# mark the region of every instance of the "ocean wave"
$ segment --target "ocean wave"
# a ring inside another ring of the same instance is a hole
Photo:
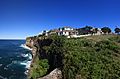
[[[22,44],[19,46],[25,49],[32,50],[32,49],[25,45],[26,44]]]
[[[16,65],[21,63],[21,61],[13,60],[15,61],[13,61],[9,64],[5,67],[7,68],[11,66]]]
[[[1,64],[0,64],[1,67],[3,65]]]
[[[15,61],[17,60],[13,61],[9,64],[5,66],[7,67],[4,67],[4,69],[8,68],[13,65],[18,64],[21,62],[19,61]]]
[[[8,70],[8,68],[4,67],[4,70]]]
[[[30,67],[32,60],[32,54],[30,53],[26,54],[22,54],[23,57],[28,57],[28,59],[22,62],[20,62],[20,65],[24,65],[26,69],[27,70],[23,73],[26,75],[27,75],[29,71],[27,71],[31,68]]]
[[[19,61],[15,61],[17,60],[11,62],[13,63],[10,64],[17,64],[21,62]]]
[[[26,58],[27,56],[29,60],[32,60],[32,54],[28,53],[29,54],[21,54],[21,56]]]
[[[7,68],[13,64],[13,62],[11,63],[6,66]]]
[[[27,60],[23,61],[12,61],[12,63],[8,64],[5,68],[4,66],[5,71],[8,67],[15,65],[24,65],[26,69],[29,69],[31,64],[32,60]]]
[[[25,65],[25,68],[28,69],[30,68],[31,62],[32,61],[24,61],[19,64],[24,65]]]
[[[28,57],[30,55],[28,54],[21,54],[22,57]]]
[[[32,61],[32,54],[30,53],[25,53],[27,54],[23,54],[19,55],[21,56],[26,58],[27,59],[23,61],[15,60],[14,60],[9,64],[5,67],[4,68],[6,71],[7,69],[8,68],[9,68],[20,65],[24,67],[25,69],[25,70],[24,74],[27,75],[28,71],[29,68],[30,70],[30,66]]]
[[[27,70],[23,73],[26,75],[28,74],[29,70]]]
[[[6,79],[8,78],[4,78],[4,77],[0,75],[0,78],[2,79]]]
[[[27,70],[23,73],[27,75],[28,71],[29,68],[30,70],[30,66],[32,61],[32,54],[30,53],[26,53],[28,54],[21,54],[22,57],[28,58],[28,59],[19,63],[20,65],[24,65],[26,69]],[[21,47],[25,49],[31,50],[33,50],[24,44],[21,44],[20,48]]]
[[[30,60],[32,60],[32,54],[30,54],[28,55]]]

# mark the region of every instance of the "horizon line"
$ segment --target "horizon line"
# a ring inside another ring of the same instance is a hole
[[[25,40],[25,38],[0,38],[0,40]]]

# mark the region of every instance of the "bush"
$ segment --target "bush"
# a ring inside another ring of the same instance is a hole
[[[44,76],[46,73],[51,71],[56,68],[60,68],[62,70],[63,78],[64,79],[120,79],[120,58],[120,44],[118,44],[120,40],[119,37],[106,38],[105,40],[101,39],[103,41],[95,41],[88,39],[84,38],[74,39],[67,39],[64,37],[63,36],[51,35],[49,38],[41,40],[39,45],[41,45],[40,48],[41,46],[40,50],[45,52],[41,53],[39,58],[41,57],[43,53],[44,53],[47,55],[46,59],[39,59],[37,58],[33,67],[32,76],[32,78],[36,79],[38,77]],[[47,41],[50,40],[49,45]],[[44,44],[43,42],[44,40]]]
[[[100,49],[104,50],[106,49],[113,50],[111,51],[117,52],[118,49],[119,51],[120,48],[116,42],[111,41],[107,40],[102,40],[104,41],[97,42],[95,46],[99,48]]]
[[[49,70],[48,60],[46,59],[41,59],[40,61],[38,57],[37,57],[34,64],[32,65],[34,65],[32,69],[31,78],[33,79],[37,79],[35,78],[41,77],[45,75],[46,75],[48,68]]]
[[[103,40],[98,42],[94,42],[90,40],[82,39],[68,39],[70,40],[66,40],[66,44],[64,45],[67,52],[64,53],[63,66],[62,70],[64,78],[65,79],[77,79],[75,78],[82,79],[116,79],[120,78],[120,70],[119,72],[120,65],[119,60],[120,62],[119,56],[120,58],[119,49],[120,51],[120,46],[114,41],[107,40]],[[116,49],[119,52],[118,54],[116,51]],[[95,49],[99,49],[99,51],[97,50]]]

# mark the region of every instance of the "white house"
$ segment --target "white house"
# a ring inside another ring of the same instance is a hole
[[[62,35],[66,36],[75,35],[78,33],[75,29],[72,28],[67,26],[68,27],[59,28],[59,32],[58,35]]]
[[[51,30],[48,32],[48,35],[54,34],[67,36],[77,35],[78,33],[78,31],[77,30],[67,26],[62,28]]]

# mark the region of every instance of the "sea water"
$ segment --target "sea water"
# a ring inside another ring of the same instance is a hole
[[[26,71],[27,71],[30,66],[30,65],[32,58],[31,52],[30,50],[32,49],[30,49],[23,44],[25,44],[25,40],[0,40],[0,79],[27,79]]]

